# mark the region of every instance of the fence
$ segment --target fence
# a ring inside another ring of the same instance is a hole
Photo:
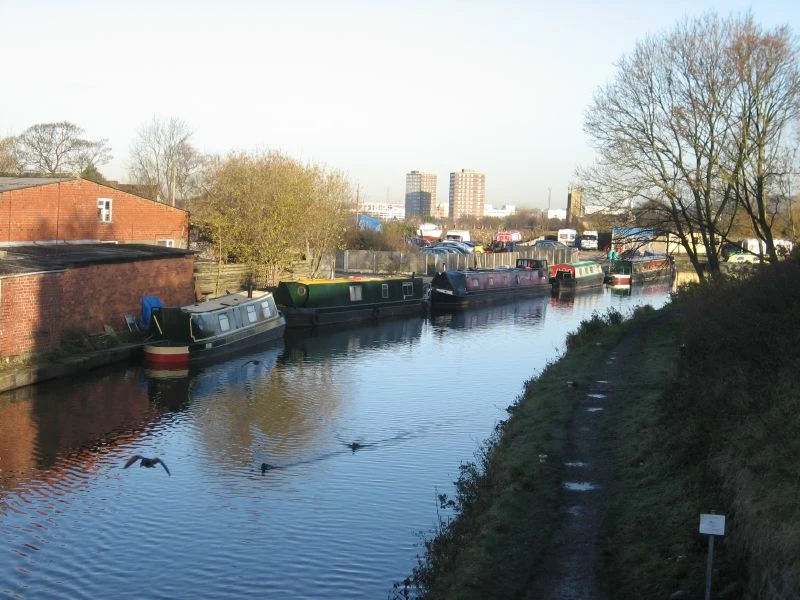
[[[518,258],[526,257],[547,259],[549,265],[577,260],[578,250],[573,248],[557,249],[542,249],[526,248],[518,252],[504,253],[482,253],[427,255],[419,251],[402,252],[357,250],[337,251],[335,267],[337,273],[414,273],[430,277],[440,270],[458,270],[472,268],[497,268],[503,266],[514,266]]]

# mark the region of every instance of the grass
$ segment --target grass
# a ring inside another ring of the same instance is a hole
[[[704,596],[707,538],[698,532],[700,514],[713,511],[727,515],[726,537],[716,539],[713,592],[727,599],[796,598],[800,582],[800,423],[800,262],[789,260],[752,271],[748,277],[687,287],[678,293],[669,307],[620,324],[614,315],[592,317],[568,338],[568,354],[526,384],[525,391],[473,462],[462,466],[456,498],[441,497],[442,506],[455,511],[425,543],[426,551],[412,575],[395,589],[395,597],[448,598],[523,598],[558,522],[566,434],[579,390],[565,385],[577,373],[589,374],[599,368],[608,351],[624,334],[637,335],[636,361],[606,418],[603,441],[613,452],[613,475],[607,490],[607,509],[598,546],[598,574],[610,597],[617,599],[666,598],[679,589],[696,599]]]
[[[610,328],[607,322],[618,320],[616,313],[603,317],[595,314],[591,324],[572,338],[573,351],[556,363],[549,365],[538,378],[528,381],[520,398],[508,408],[509,418],[498,424],[492,437],[484,445],[473,463],[462,464],[454,498],[439,496],[442,508],[455,510],[457,518],[443,521],[434,536],[425,541],[426,552],[411,576],[395,589],[395,598],[412,597],[459,599],[484,598],[510,598],[523,596],[558,524],[562,497],[562,482],[568,430],[576,404],[582,397],[594,371],[602,367],[609,350],[618,340],[624,328]],[[585,374],[576,380],[576,373]]]

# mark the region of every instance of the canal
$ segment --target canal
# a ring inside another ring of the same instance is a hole
[[[0,396],[0,589],[0,598],[330,598],[371,599],[391,597],[393,584],[409,574],[437,520],[437,494],[452,494],[460,463],[469,461],[522,391],[524,383],[563,353],[565,336],[584,319],[613,307],[626,315],[639,304],[663,305],[669,298],[669,286],[651,286],[627,296],[612,295],[609,289],[562,300],[541,297],[424,319],[418,318],[314,336],[289,337],[280,344],[179,377],[165,378],[146,373],[140,365],[125,365],[25,388]],[[161,468],[122,467],[136,455],[161,458],[170,471]]]

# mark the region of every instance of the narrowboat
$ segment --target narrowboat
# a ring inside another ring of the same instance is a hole
[[[606,275],[599,262],[592,261],[581,261],[555,264],[550,267],[550,280],[554,294],[555,293],[578,291],[602,286]]]
[[[432,311],[438,308],[453,309],[467,308],[474,305],[488,304],[520,297],[550,294],[551,288],[547,261],[544,259],[518,258],[515,267],[488,269],[474,269],[438,272],[431,280],[429,301]]]
[[[670,256],[653,254],[613,260],[610,265],[606,280],[612,287],[625,287],[672,278],[675,273],[674,263]]]
[[[189,364],[222,357],[241,350],[282,338],[286,325],[285,319],[278,309],[274,297],[269,291],[252,291],[235,293],[181,307],[154,307],[149,325],[153,336],[144,348],[145,363],[149,369],[158,370],[162,369],[177,370],[188,368]]]
[[[417,314],[422,315],[423,279],[415,274],[405,275],[377,277],[367,276],[355,276],[330,279],[303,279],[295,281],[281,281],[275,292],[275,299],[287,322],[288,328],[309,328],[375,321]]]

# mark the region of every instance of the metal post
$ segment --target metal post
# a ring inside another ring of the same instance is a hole
[[[709,535],[708,552],[707,568],[706,579],[706,583],[705,600],[711,600],[712,576],[712,571],[714,547],[714,535]]]

